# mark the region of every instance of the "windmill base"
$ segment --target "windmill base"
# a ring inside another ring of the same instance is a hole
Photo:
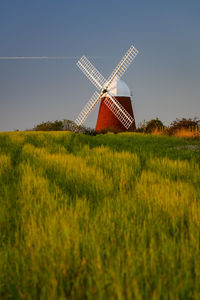
[[[128,130],[127,130],[114,114],[111,111],[104,102],[105,97],[101,99],[101,100],[98,117],[96,127],[96,131],[99,132],[107,130],[107,131],[124,132],[132,132],[136,131],[136,128],[135,121],[132,123]],[[115,97],[126,110],[134,119],[134,116],[130,97]]]

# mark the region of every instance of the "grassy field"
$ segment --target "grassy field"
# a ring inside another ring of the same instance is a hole
[[[0,299],[7,299],[185,299],[200,299],[200,140],[135,134],[115,134],[99,135],[94,137],[66,132],[43,133],[39,132],[19,132],[17,133],[0,133]]]

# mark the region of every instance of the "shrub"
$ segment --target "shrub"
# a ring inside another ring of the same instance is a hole
[[[47,121],[49,122],[43,122],[35,126],[33,130],[38,131],[59,131],[63,130],[63,123],[64,122],[60,121],[57,120],[53,122]]]
[[[159,131],[164,128],[164,126],[162,122],[162,121],[157,118],[155,119],[153,119],[147,122],[145,120],[139,124],[139,126],[136,131],[138,132],[145,133],[153,133],[155,131]]]
[[[97,134],[96,133],[95,129],[83,126],[77,126],[73,121],[65,119],[66,120],[60,121],[57,120],[53,122],[47,121],[48,122],[43,122],[37,125],[33,128],[33,130],[38,131],[72,131],[81,133],[93,136]]]
[[[136,131],[136,132],[143,133],[145,132],[145,128],[147,123],[144,119],[143,121],[139,123],[137,128]]]
[[[164,126],[162,122],[162,121],[157,118],[155,119],[153,119],[149,121],[146,125],[145,129],[145,133],[151,133],[156,130],[161,130]]]
[[[191,131],[195,129],[195,128],[199,128],[200,123],[200,119],[199,121],[197,118],[190,119],[192,118],[187,119],[185,118],[180,119],[176,118],[176,120],[171,123],[169,128],[168,131],[169,135],[173,135],[174,134],[178,131],[185,129],[186,130],[191,130]]]

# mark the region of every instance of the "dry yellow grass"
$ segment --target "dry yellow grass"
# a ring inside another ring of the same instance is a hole
[[[195,127],[197,128],[185,129],[180,129],[174,132],[173,135],[173,136],[187,138],[200,138],[200,128],[199,128]],[[155,129],[152,133],[152,134],[157,135],[168,135],[168,132],[165,127],[164,129],[160,130],[161,129]]]
[[[200,129],[196,128],[197,129],[181,129],[176,132],[175,132],[174,136],[180,137],[191,138],[197,137],[200,138]]]

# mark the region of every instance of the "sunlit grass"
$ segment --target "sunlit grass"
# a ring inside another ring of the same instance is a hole
[[[200,143],[196,140],[186,140],[172,137],[152,136],[136,134],[100,135],[93,137],[65,132],[40,133],[36,132],[0,133],[0,224],[1,228],[0,247],[0,298],[5,299],[183,299],[200,299],[200,293],[200,160]]]
[[[200,138],[200,127],[195,126],[197,127],[193,128],[191,128],[187,129],[183,128],[181,129],[177,129],[174,133],[173,131],[173,136],[177,137],[190,138]],[[156,129],[152,132],[152,134],[157,135],[166,135],[168,134],[165,128],[164,128],[160,130]]]

